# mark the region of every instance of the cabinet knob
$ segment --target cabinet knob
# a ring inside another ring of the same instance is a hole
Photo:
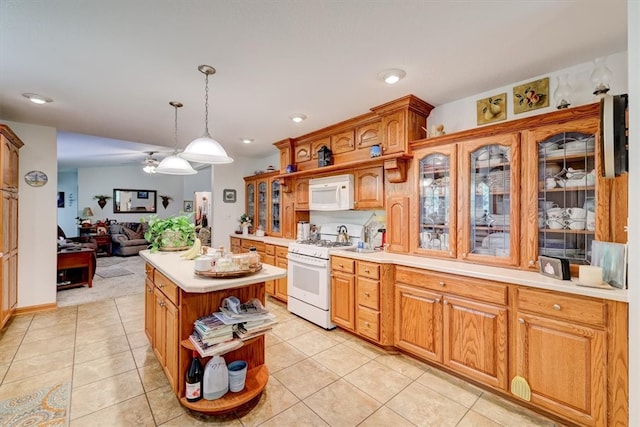
[[[462,256],[463,258],[467,258],[467,253],[463,253]]]
[[[533,260],[529,260],[529,266],[533,266],[535,265],[535,261]]]
[[[343,264],[339,264],[340,268],[344,268],[344,265]]]
[[[445,282],[441,281],[439,282],[439,286],[444,287],[446,285]]]
[[[152,288],[147,288],[147,290],[150,294],[151,293],[153,292]]]
[[[368,297],[370,296],[369,292],[364,292],[364,295]]]
[[[369,322],[365,322],[365,326],[367,327],[371,327],[370,326]]]
[[[525,324],[525,320],[523,318],[519,318],[518,321],[520,324]]]
[[[158,303],[160,307],[164,307],[165,305],[166,304],[162,301],[161,301]]]
[[[160,283],[161,284],[157,284],[157,286],[160,290],[161,289],[165,286],[164,285]]]
[[[443,303],[444,305],[448,305],[449,304],[448,300],[444,300]]]
[[[435,301],[435,303],[440,303],[441,299],[440,301],[440,298],[436,298]]]
[[[553,304],[553,309],[556,310],[561,310],[561,306],[558,304]]]
[[[365,268],[364,271],[365,273],[369,273],[370,271],[370,270]]]

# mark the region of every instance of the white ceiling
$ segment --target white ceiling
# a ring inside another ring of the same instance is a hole
[[[366,112],[369,108],[412,93],[435,106],[626,49],[627,9],[626,0],[344,0],[182,0],[0,0],[0,119],[57,127],[59,131],[59,167],[143,160],[143,151],[159,148],[170,153],[174,144],[174,109],[167,104],[173,100],[186,104],[179,112],[179,148],[204,132],[204,76],[196,69],[199,64],[210,64],[218,70],[209,80],[210,133],[223,144],[231,156],[258,157],[273,153],[272,143],[287,137],[294,137]],[[381,82],[376,76],[388,67],[406,70],[407,77],[392,87]],[[54,99],[52,104],[34,105],[20,95],[25,92],[35,92]],[[308,120],[296,125],[287,118],[296,111],[308,115]],[[250,145],[239,142],[243,136],[256,140]]]

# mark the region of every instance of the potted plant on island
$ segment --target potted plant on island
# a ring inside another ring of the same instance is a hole
[[[250,228],[252,222],[252,218],[247,214],[243,213],[239,219],[239,222],[242,229],[242,234],[244,235],[248,235],[249,233],[249,226]]]
[[[195,240],[195,226],[191,221],[192,214],[185,215],[173,216],[163,219],[158,218],[157,215],[151,215],[146,221],[143,217],[142,221],[148,223],[148,228],[144,236],[147,241],[150,242],[150,249],[152,253],[159,251],[175,251],[187,249],[192,246]]]
[[[107,200],[112,198],[111,196],[103,195],[96,195],[95,194],[94,199],[98,200],[98,205],[103,209],[107,202]]]

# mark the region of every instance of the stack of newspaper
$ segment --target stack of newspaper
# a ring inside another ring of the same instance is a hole
[[[270,330],[276,322],[274,315],[264,308],[258,299],[254,299],[244,304],[238,304],[238,300],[232,297],[224,300],[219,312],[213,314],[223,323],[232,326],[233,331],[237,337],[244,341],[263,334]]]
[[[201,356],[204,357],[222,354],[242,346],[242,341],[234,338],[232,325],[224,324],[214,313],[197,319],[194,323],[194,330],[192,334],[189,338]]]

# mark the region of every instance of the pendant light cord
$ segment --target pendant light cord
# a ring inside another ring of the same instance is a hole
[[[208,100],[209,96],[208,81],[208,75],[209,74],[205,73],[205,135],[209,136],[208,125]]]
[[[175,112],[174,117],[174,143],[175,147],[174,150],[174,154],[177,154],[178,152],[178,112],[177,114],[178,108],[179,107],[175,106],[174,107]]]

